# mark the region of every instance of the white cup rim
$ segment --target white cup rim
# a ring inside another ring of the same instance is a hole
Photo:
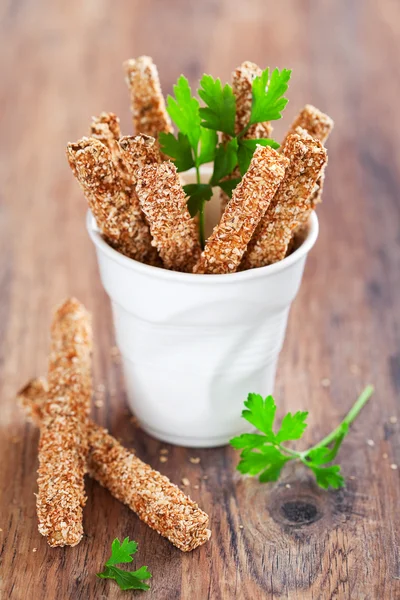
[[[95,220],[90,210],[87,210],[86,225],[90,237],[97,249],[107,256],[112,260],[125,268],[148,276],[154,278],[185,283],[191,282],[203,285],[209,285],[225,283],[234,283],[240,281],[251,280],[268,277],[286,269],[302,259],[311,249],[315,243],[319,232],[319,227],[318,218],[314,210],[311,215],[309,231],[307,237],[303,242],[300,247],[287,257],[276,263],[262,267],[256,268],[234,273],[208,275],[204,274],[182,273],[144,264],[120,253],[107,244],[97,227]]]

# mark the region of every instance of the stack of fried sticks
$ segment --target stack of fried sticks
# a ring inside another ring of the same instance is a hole
[[[75,546],[83,537],[83,510],[86,500],[84,488],[84,476],[86,472],[111,492],[113,496],[131,508],[139,518],[182,551],[191,551],[206,542],[211,534],[208,528],[208,516],[197,505],[166,477],[150,467],[125,448],[103,428],[88,419],[88,414],[92,392],[91,371],[91,356],[92,342],[91,317],[82,304],[74,299],[68,299],[55,311],[51,329],[51,347],[47,380],[42,377],[32,381],[19,393],[19,399],[32,421],[40,427],[37,511],[40,533],[46,537],[50,546]]]
[[[83,191],[98,227],[105,239],[114,249],[133,259],[150,265],[183,272],[205,274],[224,274],[268,265],[284,259],[293,247],[295,238],[304,235],[311,214],[321,199],[327,156],[324,144],[333,126],[333,121],[313,106],[307,104],[293,122],[278,152],[269,147],[257,147],[248,170],[234,191],[231,200],[221,192],[222,217],[201,251],[195,220],[189,214],[186,197],[174,164],[161,155],[157,140],[159,133],[173,131],[162,94],[156,67],[150,57],[143,56],[125,63],[126,80],[130,89],[133,124],[136,135],[121,137],[118,118],[113,113],[103,113],[93,120],[89,136],[67,146],[67,155],[70,166]],[[252,82],[262,71],[255,63],[246,61],[232,73],[232,86],[236,99],[236,127],[238,131],[249,122],[252,98]],[[245,135],[250,138],[270,137],[272,126],[266,121],[251,127]]]

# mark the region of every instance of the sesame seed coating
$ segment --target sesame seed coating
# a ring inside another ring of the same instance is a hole
[[[236,115],[235,130],[237,135],[249,123],[252,105],[252,86],[254,79],[262,74],[262,69],[254,63],[245,60],[232,74],[232,86],[233,92],[236,97]],[[266,138],[270,137],[272,130],[272,126],[268,121],[263,123],[257,123],[251,126],[245,135],[245,139]]]
[[[214,229],[208,240],[199,260],[194,269],[194,273],[213,274],[231,273],[236,271],[248,244],[258,224],[264,215],[284,176],[288,160],[270,147],[258,146],[254,154],[248,170],[234,191],[232,197],[223,214],[220,222]]]
[[[112,160],[110,151],[105,144],[94,138],[83,138],[75,143],[69,143],[67,147],[67,157],[72,170],[78,181],[83,191],[100,230],[109,244],[124,255],[144,263],[155,265],[159,263],[158,255],[152,244],[152,240],[149,228],[139,204],[133,183],[128,185],[124,179],[119,177]]]
[[[291,126],[281,146],[281,153],[286,144],[289,134],[294,133],[299,127],[306,131],[309,135],[318,140],[324,145],[334,126],[333,120],[327,115],[318,110],[317,108],[311,105],[306,105],[303,109],[297,116]],[[322,196],[324,181],[324,170],[323,170],[316,184],[316,187],[310,199],[310,207],[309,211],[304,211],[300,217],[298,226],[294,231],[293,235],[301,234],[304,238],[304,228],[307,224],[312,211],[318,203],[322,202]]]
[[[88,451],[87,418],[92,390],[91,377],[91,361],[92,341],[91,318],[84,306],[74,299],[69,299],[56,310],[51,327],[51,350],[49,358],[47,401],[42,406],[42,422],[39,446],[39,457],[37,507],[38,525],[39,532],[46,537],[50,546],[77,545],[83,536],[82,511],[86,498],[84,487],[84,476]]]
[[[132,181],[136,184],[137,182],[139,170],[144,166],[150,164],[157,164],[162,162],[158,144],[154,137],[146,135],[138,135],[136,136],[125,136],[119,139],[119,144],[120,150],[125,163]]]
[[[316,107],[307,104],[294,120],[285,137],[280,147],[280,151],[283,152],[290,135],[294,133],[299,126],[306,131],[310,136],[318,140],[323,144],[324,144],[333,128],[334,124],[333,120],[327,115],[318,110]]]
[[[128,185],[131,183],[126,167],[125,167],[118,142],[121,135],[120,128],[120,120],[114,113],[108,112],[102,112],[99,116],[93,117],[90,129],[90,137],[98,140],[108,147],[115,168],[119,176],[125,180]]]
[[[249,61],[245,61],[232,72],[232,89],[236,99],[236,109],[235,130],[236,134],[240,133],[246,126],[250,120],[252,103],[252,84],[255,78],[262,74],[262,69],[257,65]],[[268,122],[253,124],[244,135],[244,139],[269,138],[272,132],[272,125]],[[222,213],[230,199],[228,195],[222,190],[220,191],[221,211]],[[240,178],[240,173],[238,167],[227,179]],[[229,137],[224,133],[223,140],[228,141]]]
[[[136,189],[142,209],[148,221],[153,239],[165,268],[185,272],[191,272],[200,254],[201,250],[195,221],[191,217],[187,207],[187,199],[182,187],[176,168],[170,161],[165,161],[160,164],[146,165],[139,171]]]
[[[129,59],[124,64],[126,82],[130,90],[131,102],[131,107],[134,130],[135,134],[145,134],[157,138],[160,132],[172,132],[171,120],[166,110],[164,98],[161,89],[157,68],[150,57],[146,56],[142,56],[136,59]]]
[[[92,117],[92,121],[90,129],[90,136],[95,138],[106,144],[110,143],[109,149],[112,151],[116,146],[115,142],[120,138],[120,120],[114,113],[108,112],[103,112],[98,116]]]
[[[207,529],[208,517],[194,502],[166,477],[150,467],[125,448],[103,428],[89,421],[88,431],[89,439],[88,471],[90,475],[111,492],[113,496],[131,508],[139,518],[181,550],[185,552],[193,550],[210,539],[211,532]],[[28,414],[37,425],[41,425],[42,407],[46,401],[46,381],[41,378],[31,381],[19,394],[19,399]]]
[[[282,260],[286,254],[293,230],[297,225],[302,214],[310,208],[310,199],[319,176],[327,160],[326,151],[320,142],[308,135],[305,131],[300,129],[289,136],[282,154],[290,161],[283,180],[267,211],[265,216],[258,226],[245,254],[241,268],[245,269],[264,266]]]

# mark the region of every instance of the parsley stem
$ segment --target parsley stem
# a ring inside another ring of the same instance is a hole
[[[350,426],[372,395],[374,391],[374,387],[372,385],[368,385],[363,391],[341,423],[329,434],[322,440],[318,443],[307,450],[305,454],[307,454],[312,450],[314,450],[323,446],[327,446],[333,442],[342,432],[343,425]]]
[[[279,450],[280,450],[286,453],[290,456],[294,458],[301,458],[303,454],[304,453],[296,451],[288,448],[279,444],[278,446]]]
[[[236,136],[238,140],[239,139],[240,139],[246,134],[250,127],[250,124],[246,125],[243,130]]]

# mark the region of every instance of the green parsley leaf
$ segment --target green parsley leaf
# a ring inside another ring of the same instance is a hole
[[[195,166],[192,151],[188,136],[179,132],[177,138],[171,133],[160,132],[159,137],[160,147],[162,152],[173,160],[178,172],[186,171]]]
[[[278,149],[280,145],[272,139],[266,138],[248,139],[238,138],[239,145],[238,152],[238,161],[240,172],[242,176],[246,173],[248,169],[255,150],[258,145],[265,146],[269,146],[275,149]]]
[[[188,184],[183,186],[184,191],[189,197],[187,204],[191,217],[194,217],[202,208],[203,202],[211,199],[213,193],[211,185],[207,184],[199,184],[195,183],[193,184]]]
[[[147,590],[151,587],[143,581],[152,578],[152,576],[147,567],[143,566],[139,569],[135,571],[125,571],[115,566],[117,564],[124,564],[132,562],[132,556],[137,552],[138,544],[134,541],[130,541],[128,536],[121,542],[117,538],[112,542],[111,551],[111,557],[106,561],[103,572],[97,573],[97,577],[105,579],[114,579],[122,590]]]
[[[344,479],[340,472],[340,465],[321,466],[334,460],[351,424],[365,405],[374,391],[372,386],[367,386],[361,394],[341,423],[327,436],[320,442],[306,451],[298,451],[287,448],[282,442],[300,439],[307,427],[306,420],[308,412],[299,411],[294,414],[288,413],[283,419],[278,433],[274,434],[274,422],[276,411],[276,405],[272,395],[265,398],[258,394],[250,393],[245,403],[246,410],[242,411],[242,416],[264,434],[248,433],[233,438],[230,442],[233,447],[242,450],[237,468],[242,474],[259,475],[259,482],[276,481],[285,463],[291,460],[299,460],[315,474],[317,484],[324,489],[332,488],[337,489],[344,486]]]
[[[306,455],[306,459],[313,463],[317,465],[325,464],[330,462],[334,460],[337,454],[342,442],[346,436],[348,432],[348,425],[343,423],[341,433],[339,433],[332,448],[330,448],[327,446],[321,446],[310,450]]]
[[[217,142],[218,144],[218,136],[216,131],[208,129],[201,127],[200,140],[200,154],[197,166],[213,161],[215,157]]]
[[[242,415],[245,419],[266,435],[269,442],[275,442],[275,435],[272,429],[276,411],[276,405],[273,397],[269,396],[263,399],[261,395],[249,393],[248,397],[244,404],[247,408],[247,410],[243,410]]]
[[[229,198],[233,198],[232,197],[233,190],[237,187],[241,180],[240,178],[231,178],[219,182],[218,185],[229,197]]]
[[[257,448],[267,442],[268,438],[264,435],[256,434],[245,433],[230,440],[230,444],[233,447],[238,449],[243,448]]]
[[[231,87],[228,83],[223,88],[219,78],[215,80],[211,75],[203,75],[200,83],[201,87],[197,93],[207,106],[200,108],[200,113],[203,127],[217,131],[223,132],[231,136],[235,136],[235,127],[236,99]]]
[[[328,489],[330,487],[336,489],[344,487],[345,483],[344,479],[340,474],[340,465],[335,465],[327,467],[319,467],[311,463],[307,463],[307,466],[314,472],[316,479],[318,485],[324,489]]]
[[[212,177],[210,181],[211,185],[219,185],[221,180],[232,173],[237,164],[237,155],[238,143],[236,138],[234,138],[225,144],[220,144],[217,149],[214,161],[214,168]]]
[[[143,567],[137,571],[131,572],[125,571],[116,567],[105,567],[104,571],[96,575],[100,578],[107,579],[113,579],[119,586],[121,590],[141,590],[145,591],[150,589],[149,585],[142,581],[148,579],[152,576],[147,569],[147,567]]]
[[[185,76],[181,75],[173,88],[175,97],[168,96],[167,103],[167,110],[171,118],[181,133],[188,137],[191,147],[197,151],[197,148],[200,137],[200,126],[201,120],[199,112],[199,102],[192,94],[190,86]]]
[[[295,440],[300,439],[304,432],[307,427],[305,421],[308,415],[308,412],[304,412],[298,411],[293,416],[290,412],[286,414],[282,421],[281,426],[279,431],[276,435],[276,441],[279,443],[284,441]]]
[[[288,101],[284,96],[288,88],[288,83],[291,76],[291,70],[285,69],[281,71],[276,68],[269,78],[269,70],[267,67],[262,74],[254,79],[252,87],[252,107],[249,125],[262,122],[280,119]]]
[[[275,472],[274,467],[275,465],[279,466],[279,472],[282,467],[290,458],[281,453],[278,449],[271,445],[268,445],[258,448],[258,451],[254,451],[247,449],[243,450],[240,461],[237,468],[241,473],[245,474],[256,475],[262,471],[268,471],[270,474]]]
[[[278,480],[281,473],[283,466],[292,458],[280,454],[280,456],[275,458],[275,460],[268,465],[259,476],[259,482],[264,483]]]
[[[121,544],[117,538],[112,542],[111,551],[111,557],[106,561],[106,566],[112,566],[116,564],[125,563],[129,563],[133,560],[132,556],[137,552],[138,545],[134,540],[130,541],[128,536],[126,537]]]

